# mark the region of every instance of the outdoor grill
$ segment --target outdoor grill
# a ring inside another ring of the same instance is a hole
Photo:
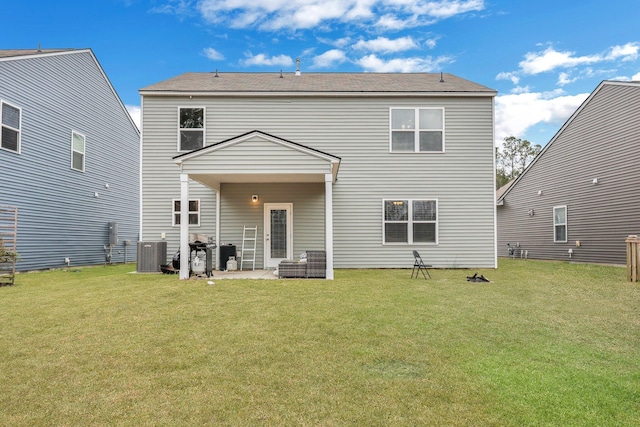
[[[199,241],[189,243],[190,252],[189,255],[189,265],[190,275],[204,273],[208,277],[212,276],[214,258],[213,251],[216,247],[216,243],[207,243]],[[180,269],[180,251],[178,251],[173,255],[172,264],[174,270],[179,271]],[[200,260],[204,260],[202,264],[201,266]],[[201,267],[203,271],[199,271]]]

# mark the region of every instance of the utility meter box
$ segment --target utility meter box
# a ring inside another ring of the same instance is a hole
[[[116,222],[109,222],[108,225],[108,244],[111,245],[117,245],[118,243],[118,223]]]

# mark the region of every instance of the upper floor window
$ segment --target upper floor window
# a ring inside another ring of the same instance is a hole
[[[427,200],[395,199],[393,200],[383,200],[383,220],[384,226],[383,239],[383,243],[405,243],[409,244],[426,243],[437,243],[437,223],[438,219],[437,208],[437,200]]]
[[[390,148],[391,152],[444,152],[444,108],[391,108],[390,113]]]
[[[553,208],[554,232],[554,242],[560,242],[562,243],[567,242],[567,206],[558,206]]]
[[[188,209],[189,225],[199,226],[200,210],[200,199],[194,199],[188,201]],[[181,201],[177,199],[173,199],[173,226],[177,226],[181,224]]]
[[[72,131],[71,163],[71,168],[79,171],[84,172],[85,168],[85,136],[74,131]]]
[[[0,136],[0,148],[15,152],[20,154],[21,126],[21,109],[2,101],[1,103],[1,124],[2,126]]]
[[[191,151],[204,147],[204,108],[179,108],[179,151]]]

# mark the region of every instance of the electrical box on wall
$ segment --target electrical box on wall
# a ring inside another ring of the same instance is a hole
[[[109,222],[108,225],[108,244],[111,245],[116,245],[118,242],[118,224],[115,222]]]

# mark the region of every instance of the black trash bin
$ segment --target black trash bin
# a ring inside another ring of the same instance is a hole
[[[236,246],[232,244],[227,244],[225,245],[221,245],[219,249],[220,249],[220,270],[222,271],[226,270],[227,261],[228,261],[230,257],[236,257]]]

